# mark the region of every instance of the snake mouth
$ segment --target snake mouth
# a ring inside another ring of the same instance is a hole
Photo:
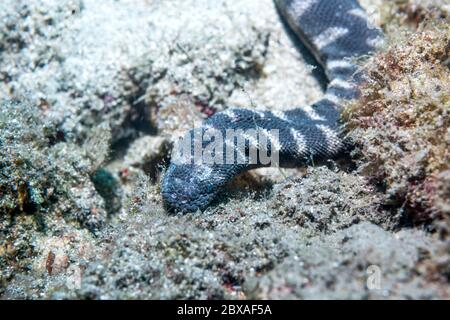
[[[177,197],[180,195],[179,194],[167,192],[162,192],[163,198],[163,203],[165,210],[169,213],[189,213],[194,212],[201,209],[200,208],[199,206],[193,205],[191,201],[186,197],[180,198],[182,197]]]
[[[213,198],[212,194],[205,194],[201,197],[191,197],[176,191],[171,191],[166,190],[162,191],[163,203],[165,210],[169,213],[180,213],[184,214],[189,213],[193,213],[198,211],[202,211],[209,205]]]

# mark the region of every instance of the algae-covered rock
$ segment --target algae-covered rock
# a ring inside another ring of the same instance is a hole
[[[364,180],[341,171],[336,172],[323,167],[309,170],[302,183],[286,182],[277,186],[266,198],[249,194],[244,199],[234,196],[201,214],[170,216],[160,209],[161,199],[153,196],[154,191],[147,178],[137,185],[126,211],[98,241],[104,245],[102,255],[87,265],[78,290],[59,290],[54,297],[108,299],[160,299],[199,298],[206,299],[223,298],[232,299],[255,298],[421,298],[444,297],[449,294],[445,284],[445,267],[441,266],[438,272],[431,271],[436,262],[445,257],[443,243],[430,237],[426,233],[415,230],[393,231],[398,228],[398,220],[392,219],[390,213],[371,203],[374,195]],[[382,270],[381,288],[367,287],[371,270],[375,268]],[[370,221],[384,225],[388,229],[383,229]],[[427,280],[432,273],[434,281]]]
[[[405,230],[392,234],[368,222],[361,222],[331,235],[310,240],[310,244],[302,246],[294,258],[288,258],[269,272],[261,276],[249,280],[244,288],[250,297],[261,299],[339,299],[343,298],[354,299],[430,299],[440,296],[448,298],[450,291],[439,285],[446,277],[445,273],[435,274],[434,280],[429,279],[430,274],[428,270],[416,266],[424,265],[433,258],[438,260],[440,255],[432,241],[424,233],[413,230]],[[419,270],[420,274],[413,273],[414,269]]]
[[[445,21],[433,22],[414,33],[409,33],[399,44],[395,43],[384,52],[371,59],[364,67],[367,76],[362,88],[362,98],[349,106],[344,115],[349,135],[358,146],[355,152],[361,160],[359,170],[386,188],[386,192],[391,201],[403,207],[414,221],[428,221],[448,217],[447,205],[449,198],[443,197],[444,172],[449,169],[450,131],[450,104],[449,47],[450,29]]]
[[[40,250],[36,242],[47,233],[56,233],[72,224],[79,227],[86,227],[93,232],[105,224],[108,208],[105,204],[104,194],[97,191],[91,177],[100,164],[99,160],[105,157],[100,146],[94,150],[65,141],[54,122],[45,119],[40,108],[29,101],[25,100],[21,102],[2,101],[0,109],[0,233],[0,258],[2,286],[17,272],[30,270],[35,256]],[[94,145],[108,145],[108,128],[98,128]]]
[[[449,247],[444,241],[448,227],[449,172],[445,150],[446,109],[442,108],[448,82],[448,46],[444,44],[448,25],[437,22],[446,18],[446,1],[403,1],[361,0],[372,21],[383,28],[390,40],[381,54],[363,66],[368,76],[363,98],[347,109],[348,132],[357,144],[355,151],[356,167],[351,158],[295,170],[266,168],[243,175],[239,181],[231,184],[205,212],[186,215],[169,215],[164,209],[158,182],[170,155],[170,146],[183,133],[217,111],[236,106],[257,109],[281,110],[312,103],[323,96],[324,72],[280,20],[272,0],[175,0],[171,1],[91,0],[4,0],[0,2],[0,277],[0,298],[157,299],[220,298],[233,299],[268,298],[448,298]],[[428,220],[416,226],[410,221]]]

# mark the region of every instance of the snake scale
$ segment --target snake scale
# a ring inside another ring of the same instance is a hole
[[[191,138],[197,133],[204,134],[206,130],[213,128],[224,134],[229,129],[247,129],[257,128],[266,133],[266,138],[270,146],[264,145],[270,154],[276,151],[279,156],[279,167],[293,167],[307,164],[312,159],[326,159],[333,158],[340,154],[345,147],[340,128],[339,119],[343,101],[356,98],[358,94],[358,79],[354,59],[372,53],[382,38],[381,31],[370,26],[366,13],[356,0],[274,0],[282,17],[298,37],[307,47],[324,68],[329,82],[324,97],[313,105],[300,107],[285,111],[265,112],[239,108],[231,108],[215,114],[204,122],[201,128],[193,129],[185,136]],[[249,151],[253,142],[258,148],[264,144],[253,141],[248,137],[244,137],[246,154],[244,162],[224,163],[201,163],[194,160],[182,162],[172,161],[163,179],[161,187],[163,199],[167,210],[186,213],[205,209],[216,197],[222,188],[237,175],[247,170],[267,165],[249,161]],[[279,131],[276,139],[271,134],[273,128]],[[202,142],[201,146],[206,148],[207,142]],[[226,147],[223,141],[223,153]],[[236,149],[238,142],[233,142]],[[193,141],[191,147],[195,148]]]

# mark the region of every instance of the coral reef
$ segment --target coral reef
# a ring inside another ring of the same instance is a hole
[[[28,101],[22,102],[3,102],[1,106],[0,126],[1,130],[0,139],[0,161],[2,168],[2,177],[0,181],[1,198],[0,209],[3,217],[21,214],[32,214],[39,218],[48,214],[64,215],[73,220],[78,220],[83,225],[94,230],[99,227],[105,222],[106,214],[104,207],[104,201],[95,190],[95,185],[92,181],[95,171],[102,163],[106,156],[105,152],[109,149],[109,127],[101,126],[92,132],[92,136],[85,145],[79,146],[73,143],[67,142],[60,136],[54,123],[50,121],[45,121],[39,108]]]
[[[385,297],[414,298],[448,297],[449,293],[445,281],[445,269],[431,272],[425,267],[419,274],[412,270],[444,255],[438,251],[443,244],[416,230],[391,231],[397,228],[397,221],[384,209],[373,204],[376,196],[362,178],[337,170],[323,168],[309,168],[301,184],[288,181],[278,185],[265,197],[249,194],[242,198],[225,197],[217,206],[202,214],[168,216],[161,208],[161,200],[147,178],[135,186],[134,195],[123,214],[97,242],[103,244],[103,251],[84,270],[80,286],[77,290],[63,289],[53,293],[54,298],[110,299],[137,299],[222,298],[233,299],[256,298],[381,298]],[[367,287],[367,268],[374,265],[382,270],[382,290],[373,290]],[[383,225],[389,230],[384,230],[370,221]],[[435,277],[433,281],[428,280],[429,273]]]
[[[95,232],[106,223],[107,213],[103,194],[96,191],[96,184],[92,181],[96,170],[102,164],[109,146],[109,129],[101,126],[93,131],[88,145],[79,146],[65,141],[52,121],[45,119],[40,108],[25,100],[21,102],[2,101],[0,109],[0,165],[1,169],[0,182],[0,231],[2,235],[0,243],[1,284],[19,270],[28,270],[36,252],[35,241],[46,233],[56,233],[67,224],[81,225]]]
[[[404,230],[393,234],[367,222],[362,222],[327,236],[322,236],[317,239],[311,239],[310,243],[299,248],[295,259],[287,259],[278,265],[271,271],[258,278],[250,279],[246,284],[245,288],[251,298],[264,299],[339,299],[343,297],[353,299],[400,299],[404,298],[415,299],[432,299],[438,296],[448,300],[450,292],[440,285],[445,279],[445,273],[434,274],[435,279],[429,278],[433,273],[424,266],[433,259],[440,256],[431,240],[422,232],[410,230]],[[410,272],[414,269],[418,270],[419,276]]]
[[[449,213],[445,179],[449,171],[450,129],[450,80],[448,70],[450,28],[447,22],[434,22],[421,28],[418,32],[410,33],[400,42],[392,45],[384,52],[378,55],[365,64],[366,79],[362,87],[363,97],[349,106],[344,115],[350,137],[358,146],[354,153],[359,155],[359,170],[384,187],[391,202],[396,202],[405,209],[415,222],[426,221],[448,217]]]
[[[267,46],[268,30],[259,20],[247,13],[245,19],[238,18],[240,12],[227,9],[228,4],[225,0],[213,5],[207,1],[201,0],[176,3],[169,2],[153,3],[126,1],[105,1],[101,3],[90,0],[45,1],[41,0],[27,1],[5,0],[0,5],[0,33],[2,62],[0,68],[0,93],[8,97],[27,96],[33,103],[46,105],[48,114],[56,120],[68,139],[84,140],[93,126],[106,121],[111,128],[113,142],[135,135],[141,130],[151,132],[155,130],[151,115],[172,102],[174,97],[182,92],[188,94],[200,109],[223,109],[227,97],[253,78],[260,76]],[[249,14],[252,4],[243,4],[241,8]],[[206,25],[221,25],[221,28],[205,28]],[[234,20],[240,21],[237,29]]]
[[[362,65],[368,76],[362,100],[348,107],[346,115],[349,136],[356,142],[354,157],[359,170],[354,170],[354,164],[330,162],[305,169],[277,170],[266,168],[245,175],[228,187],[227,192],[202,215],[169,215],[163,210],[158,182],[172,142],[187,129],[213,113],[230,106],[282,110],[300,104],[310,104],[322,96],[323,72],[281,23],[271,0],[176,0],[172,1],[92,0],[1,0],[0,10],[0,299],[105,298],[228,298],[449,298],[448,269],[450,262],[449,246],[444,240],[449,224],[450,177],[448,164],[448,23],[437,22],[447,17],[446,0],[408,1],[361,0],[370,13],[380,13],[378,21],[391,39],[383,53]],[[381,270],[381,288],[368,286],[369,272]],[[426,220],[433,224],[408,225],[412,217],[414,222]]]

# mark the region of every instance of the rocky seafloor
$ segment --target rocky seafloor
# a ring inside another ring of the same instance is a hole
[[[163,1],[141,0],[2,0],[0,6],[0,299],[427,299],[450,298],[450,174],[449,167],[450,49],[449,6],[446,1],[361,1],[374,22],[386,32],[388,42],[377,57],[359,62],[369,75],[361,100],[347,108],[344,120],[356,148],[348,158],[297,169],[260,169],[238,178],[206,212],[185,215],[169,214],[164,210],[158,185],[170,158],[171,144],[186,130],[214,113],[235,105],[255,109],[287,109],[300,104],[310,104],[322,96],[326,80],[323,71],[282,22],[271,0],[183,0]]]

